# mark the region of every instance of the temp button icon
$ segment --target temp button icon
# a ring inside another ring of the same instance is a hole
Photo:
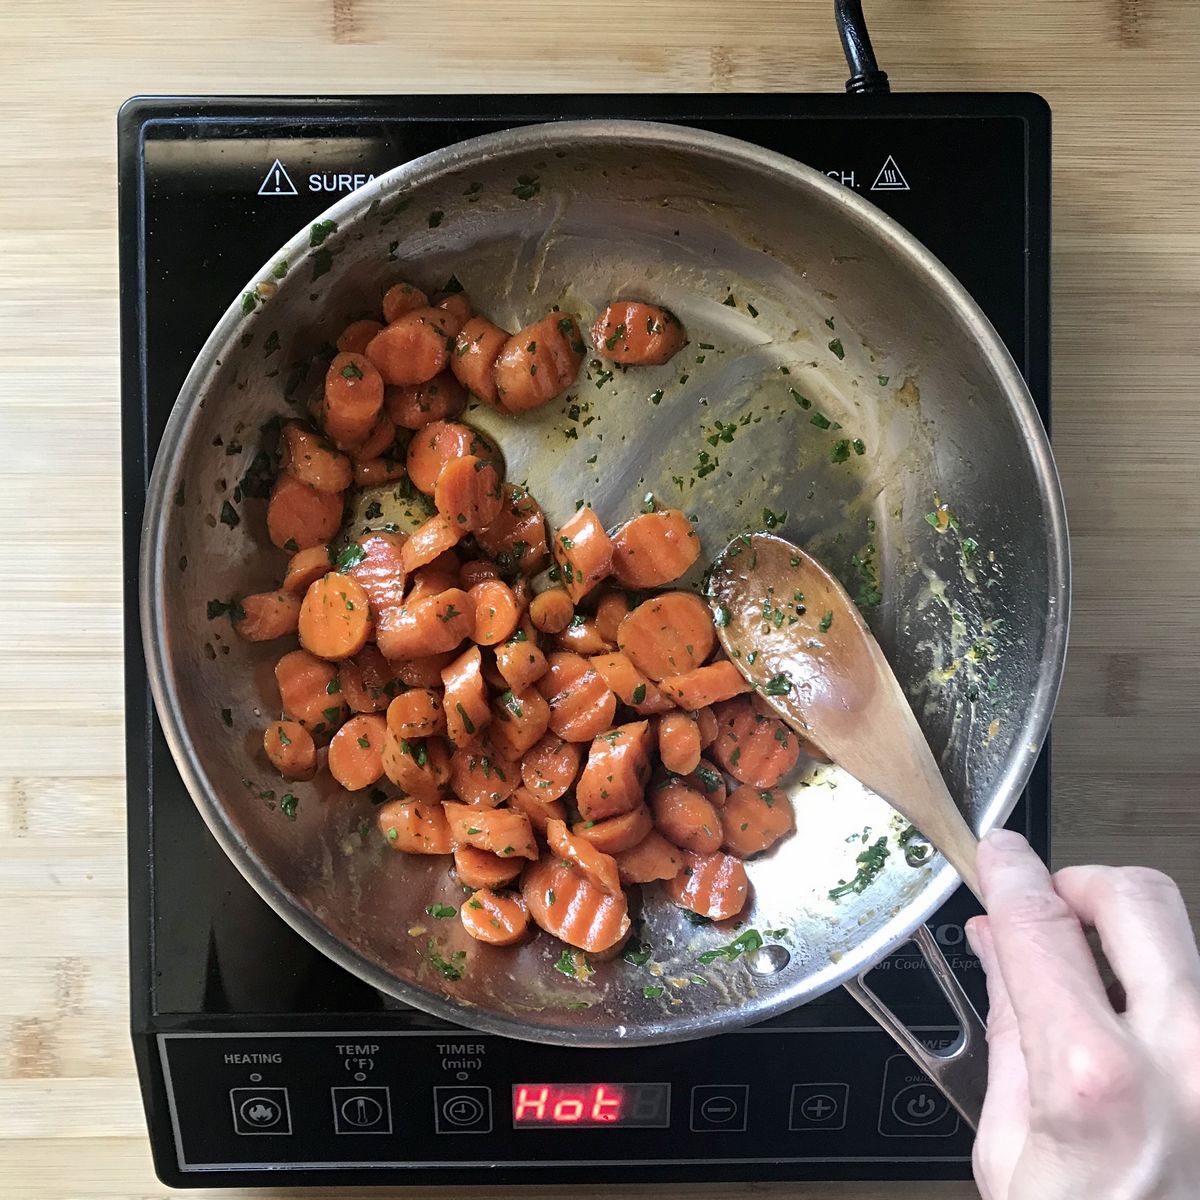
[[[335,1133],[339,1135],[374,1134],[390,1134],[392,1130],[392,1117],[390,1103],[390,1093],[387,1087],[356,1087],[331,1087]]]

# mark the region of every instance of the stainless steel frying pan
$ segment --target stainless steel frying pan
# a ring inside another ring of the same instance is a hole
[[[266,263],[223,317],[191,370],[166,429],[150,487],[141,563],[142,619],[154,696],[183,779],[217,839],[263,897],[320,950],[385,994],[455,1022],[518,1038],[588,1047],[697,1039],[764,1019],[845,984],[974,1118],[982,1091],[980,1025],[922,924],[954,890],[957,878],[877,800],[833,769],[811,769],[793,783],[797,834],[750,867],[754,897],[739,926],[694,925],[653,888],[644,889],[637,938],[650,960],[593,962],[587,979],[554,969],[563,948],[542,935],[516,951],[482,946],[425,907],[463,899],[443,860],[394,855],[374,830],[371,798],[319,782],[294,786],[294,820],[261,753],[261,728],[279,709],[270,673],[278,648],[242,643],[205,604],[276,585],[285,559],[266,544],[257,456],[269,418],[298,411],[321,384],[323,348],[351,318],[376,310],[383,287],[400,277],[434,289],[455,275],[481,311],[514,330],[556,304],[589,318],[612,296],[635,295],[666,303],[686,321],[692,344],[670,365],[614,375],[590,365],[569,397],[517,422],[480,409],[467,416],[499,440],[511,480],[526,480],[555,525],[585,499],[611,524],[629,516],[648,491],[694,515],[704,544],[713,553],[734,533],[768,524],[829,560],[861,598],[969,822],[980,834],[1009,815],[1045,738],[1062,668],[1068,624],[1069,570],[1064,510],[1049,446],[1023,382],[993,329],[950,274],[901,228],[852,192],[789,159],[709,132],[646,123],[576,122],[523,128],[462,143],[400,167],[337,204]],[[863,973],[914,935],[962,1016],[965,1037],[946,1056],[932,1057],[864,988]],[[421,519],[417,503],[388,495],[362,501],[351,525]],[[855,859],[884,838],[888,855],[870,884],[831,898],[842,880],[866,882]],[[741,936],[746,954],[703,961]]]

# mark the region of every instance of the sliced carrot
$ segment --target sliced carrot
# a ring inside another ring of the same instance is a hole
[[[716,716],[711,707],[701,707],[696,712],[696,719],[700,731],[702,748],[706,749],[714,743],[719,733],[719,727]]]
[[[697,767],[682,779],[685,784],[699,793],[716,808],[722,809],[727,799],[727,786],[723,773],[709,760],[702,758]]]
[[[545,733],[551,717],[550,708],[539,692],[531,688],[525,692],[506,690],[492,702],[492,709],[494,718],[488,736],[501,754],[518,761]]]
[[[587,761],[576,785],[576,804],[583,819],[599,821],[631,811],[642,803],[650,773],[650,754],[652,738],[647,721],[641,721],[618,727],[594,740],[590,748]]]
[[[554,312],[521,330],[505,343],[495,361],[494,374],[497,397],[505,410],[512,413],[529,411],[547,403],[570,386],[577,374],[586,349],[574,319],[567,314]]]
[[[574,606],[566,589],[562,587],[552,587],[535,596],[530,605],[530,620],[539,631],[551,634],[560,633],[568,627],[574,615]]]
[[[461,884],[471,889],[504,887],[512,883],[520,874],[524,867],[524,860],[506,859],[492,853],[464,845],[454,851],[455,871]]]
[[[555,635],[554,642],[558,648],[587,657],[612,651],[615,646],[600,635],[595,620],[575,614],[567,628]]]
[[[668,771],[681,775],[688,775],[699,766],[701,755],[701,740],[697,723],[684,713],[676,711],[659,716],[657,727],[659,754],[663,765]]]
[[[552,801],[561,798],[574,784],[583,764],[583,749],[581,745],[563,740],[555,734],[548,732],[521,758],[521,778],[526,788],[538,801]]]
[[[515,633],[521,614],[520,606],[512,590],[505,582],[498,580],[483,580],[472,587],[469,593],[473,606],[475,621],[473,639],[480,645],[495,645],[508,639]]]
[[[336,344],[337,350],[348,353],[365,354],[366,346],[370,341],[383,327],[381,322],[370,319],[363,319],[351,323],[346,327],[338,338]]]
[[[369,600],[367,593],[351,576],[333,571],[311,584],[303,599],[299,617],[298,633],[301,646],[319,657],[336,660],[351,657],[363,648],[371,631]]]
[[[394,664],[397,676],[403,684],[409,687],[440,687],[442,669],[457,656],[457,651],[453,649],[446,652],[405,661]]]
[[[449,753],[444,742],[436,737],[413,741],[396,737],[389,727],[384,737],[382,759],[384,773],[402,792],[423,799],[438,799],[445,791],[449,782]]]
[[[460,568],[458,585],[468,592],[478,584],[500,578],[499,571],[495,564],[489,561],[476,559],[464,562]]]
[[[329,748],[328,765],[330,773],[343,788],[352,791],[361,790],[376,783],[383,775],[382,748],[387,728],[385,718],[377,713],[353,716],[336,732]]]
[[[289,561],[281,587],[284,591],[297,596],[303,596],[309,585],[332,569],[332,558],[327,545],[319,545],[295,552]]]
[[[500,408],[494,371],[495,364],[510,335],[484,318],[476,315],[465,322],[456,338],[450,361],[451,370],[458,381],[473,395],[492,408]]]
[[[536,859],[538,853],[529,819],[524,814],[505,808],[488,809],[446,801],[443,806],[450,828],[455,847],[467,845],[496,854],[505,859],[521,858]]]
[[[551,548],[560,569],[561,579],[572,601],[576,603],[611,572],[613,545],[595,513],[585,504],[557,532],[552,539]]]
[[[299,421],[288,421],[282,426],[280,441],[280,469],[319,491],[339,493],[349,487],[352,480],[352,464],[348,457],[338,451],[317,433]]]
[[[451,588],[438,594],[390,608],[380,615],[376,628],[376,642],[388,659],[399,660],[420,658],[454,649],[472,632],[473,621],[468,594],[459,589]]]
[[[505,802],[515,790],[520,780],[520,768],[518,763],[491,752],[486,747],[478,749],[457,749],[450,759],[450,789],[463,803],[477,807],[494,808]]]
[[[338,664],[338,674],[342,695],[353,712],[370,713],[386,709],[397,688],[395,674],[388,662],[373,644],[368,643],[357,655]]]
[[[642,672],[654,680],[661,681],[667,676],[685,673],[703,664],[712,652],[716,639],[711,617],[703,601],[692,593],[672,591],[645,601],[622,621],[618,631],[618,646]]]
[[[629,850],[616,853],[619,875],[623,884],[642,884],[675,878],[684,867],[683,853],[664,838],[655,830],[651,830],[642,841]]]
[[[627,901],[623,893],[608,893],[587,879],[573,866],[552,858],[530,864],[522,878],[522,893],[532,919],[538,926],[567,944],[591,953],[603,952],[619,944],[630,930]]]
[[[460,907],[460,918],[464,928],[469,935],[479,941],[496,946],[511,946],[523,939],[527,933],[529,922],[527,905],[521,896],[512,894],[500,895],[484,887],[476,892]]]
[[[485,552],[495,559],[503,571],[518,571],[526,575],[535,574],[544,566],[548,552],[545,519],[541,509],[525,487],[506,482],[502,487],[502,508],[491,524],[476,532],[476,541]]]
[[[586,659],[568,652],[554,652],[548,658],[548,670],[534,685],[550,706],[550,728],[564,740],[579,742],[589,741],[611,726],[616,709],[616,697]]]
[[[640,715],[649,715],[669,711],[673,706],[672,701],[661,692],[658,686],[641,673],[627,656],[621,652],[593,655],[589,661],[622,703],[634,708]]]
[[[494,648],[497,669],[509,688],[518,693],[526,691],[544,675],[548,668],[548,661],[538,644],[535,631],[531,625],[527,628],[521,627],[508,639]]]
[[[573,833],[607,855],[614,855],[633,849],[653,830],[653,820],[650,810],[644,803],[629,812],[601,821],[581,821],[572,826]]]
[[[282,720],[274,722],[264,731],[263,742],[266,755],[277,771],[286,779],[301,781],[311,779],[317,770],[317,756],[314,741],[307,729],[297,721]]]
[[[367,594],[372,615],[376,621],[386,609],[399,606],[403,602],[405,579],[403,552],[405,543],[404,534],[385,532],[370,532],[356,539],[361,552],[361,558],[354,552],[346,557],[358,558],[348,569],[348,573]]]
[[[402,565],[406,574],[431,563],[444,552],[455,547],[464,535],[464,531],[447,516],[440,511],[421,524],[410,536],[405,544],[401,559]]]
[[[664,890],[674,903],[690,911],[716,921],[730,919],[742,911],[749,896],[749,883],[744,866],[738,859],[720,852],[704,855],[684,852],[684,868],[672,880],[664,881]]]
[[[725,659],[679,674],[666,676],[660,682],[661,689],[682,708],[693,711],[705,708],[749,691],[749,685],[733,662]]]
[[[437,802],[407,798],[387,802],[378,809],[377,824],[387,843],[392,849],[414,854],[447,855],[453,851],[450,829],[441,805]]]
[[[413,435],[407,451],[407,470],[413,486],[426,495],[433,497],[438,476],[447,462],[469,454],[498,464],[502,461],[498,448],[484,435],[464,424],[446,421],[434,421]]]
[[[683,325],[671,311],[663,307],[633,300],[620,300],[610,303],[597,319],[591,331],[596,354],[611,361],[631,365],[661,365],[668,361],[686,344],[687,336]]]
[[[376,368],[384,383],[395,386],[417,385],[427,382],[444,370],[448,361],[449,353],[445,323],[448,315],[442,311],[423,307],[406,312],[379,332],[367,346],[366,356]]]
[[[584,876],[610,894],[617,894],[621,891],[616,862],[611,856],[598,850],[592,843],[571,833],[564,822],[552,820],[548,823],[546,835],[551,852],[563,860],[573,862]]]
[[[391,700],[387,707],[387,725],[397,738],[411,740],[444,735],[447,727],[446,714],[441,696],[433,690],[422,688],[412,688]]]
[[[451,373],[444,371],[425,383],[404,387],[390,387],[385,390],[385,407],[387,414],[396,426],[411,430],[419,430],[436,421],[443,421],[458,416],[466,406],[466,396],[462,387]]]
[[[287,474],[281,474],[274,483],[267,511],[267,526],[270,540],[276,547],[294,552],[328,543],[336,533],[341,523],[343,508],[343,498],[341,494],[321,492]]]
[[[692,523],[679,509],[668,509],[638,516],[625,524],[613,537],[612,573],[624,586],[636,588],[651,588],[664,586],[678,580],[695,564],[701,553],[700,540]]]
[[[482,660],[478,646],[471,646],[443,670],[444,703],[447,725],[447,735],[453,744],[460,749],[471,747],[477,744],[484,728],[491,720],[487,686],[482,675]]]
[[[395,458],[391,451],[396,439],[396,426],[385,412],[381,412],[370,432],[364,441],[346,450],[348,454],[355,464],[372,461],[381,457],[386,459]]]
[[[722,839],[722,828],[716,809],[703,796],[680,781],[671,779],[652,791],[650,805],[656,828],[670,841],[681,848],[700,854],[712,853],[720,847]]]
[[[233,627],[245,640],[254,641],[272,640],[295,632],[299,621],[301,601],[297,595],[281,590],[244,596],[238,603],[233,620]]]
[[[604,640],[614,646],[617,640],[617,633],[620,623],[632,608],[628,595],[620,589],[606,588],[597,593],[595,600],[595,620],[597,631]]]
[[[326,373],[323,398],[321,424],[327,436],[340,448],[347,448],[363,442],[371,432],[382,409],[383,397],[383,380],[368,356],[343,352],[335,356]]]
[[[448,327],[454,329],[456,335],[473,315],[474,311],[470,299],[462,292],[454,292],[438,297],[435,301],[435,306],[447,313],[450,319]]]
[[[470,533],[486,527],[498,517],[503,505],[500,473],[495,462],[468,454],[445,463],[436,479],[434,489],[434,502],[438,511],[446,516],[461,533]]]
[[[441,559],[440,555],[432,563],[413,572],[410,582],[410,589],[406,598],[406,603],[412,604],[419,600],[438,595],[457,586],[458,572],[444,569],[434,565]]]
[[[730,793],[720,816],[723,833],[723,849],[739,857],[745,858],[765,850],[792,831],[795,826],[792,804],[786,794],[776,789],[761,789],[743,785]]]
[[[275,675],[280,694],[283,711],[313,732],[319,732],[339,724],[346,711],[345,701],[340,694],[337,670],[333,664],[316,657],[305,650],[296,650],[284,655],[276,664]]]
[[[424,292],[409,283],[401,281],[390,286],[384,294],[381,306],[385,321],[390,324],[406,314],[415,310],[428,307],[429,303],[428,298]]]
[[[508,800],[509,807],[526,815],[537,832],[544,835],[550,820],[566,820],[567,812],[565,804],[561,801],[542,801],[531,793],[527,788],[521,786],[516,788]]]
[[[715,706],[720,732],[712,748],[713,755],[722,768],[740,782],[759,788],[772,788],[796,765],[800,750],[798,737],[785,723],[776,718],[765,716],[755,711],[747,699],[740,697]]]
[[[365,488],[378,487],[404,479],[406,475],[406,469],[404,463],[398,459],[385,456],[366,459],[355,460],[353,470],[354,482],[356,486]]]

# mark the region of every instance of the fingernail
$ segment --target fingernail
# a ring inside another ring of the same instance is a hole
[[[1015,850],[1027,845],[1026,839],[1020,834],[1002,827],[997,827],[988,832],[982,840],[988,843],[992,848],[1003,851]]]
[[[978,918],[972,918],[964,925],[964,932],[966,940],[971,950],[976,956],[981,958],[979,938],[977,934],[976,929]]]

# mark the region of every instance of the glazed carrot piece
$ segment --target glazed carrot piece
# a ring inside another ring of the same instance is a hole
[[[438,476],[448,461],[470,454],[498,464],[502,461],[498,448],[486,437],[470,427],[456,422],[434,421],[413,435],[407,451],[407,471],[414,487],[426,495],[433,497]]]
[[[572,601],[576,603],[611,572],[613,545],[595,513],[585,504],[558,531],[552,539],[551,548],[556,561],[559,565],[562,581]]]
[[[510,413],[519,413],[535,409],[547,403],[570,386],[577,374],[586,349],[574,318],[561,312],[554,312],[526,327],[507,340],[495,361],[494,374],[497,397],[503,408]]]
[[[377,713],[352,716],[335,734],[329,746],[328,765],[330,773],[343,788],[352,791],[361,790],[376,783],[383,775],[382,748],[387,727],[384,717]]]
[[[368,643],[357,655],[338,663],[338,675],[342,695],[351,710],[357,713],[369,713],[385,710],[397,687],[396,676],[387,661],[373,644]]]
[[[304,781],[312,778],[317,771],[317,756],[314,741],[307,729],[297,721],[283,720],[274,722],[264,731],[263,740],[264,750],[269,760],[280,775],[289,780]]]
[[[588,842],[606,855],[615,855],[632,849],[642,842],[653,829],[653,818],[648,807],[644,803],[627,813],[600,821],[581,821],[572,826],[572,832],[581,839]]]
[[[766,850],[794,829],[794,813],[789,799],[784,792],[774,789],[761,789],[743,785],[729,794],[726,804],[720,814],[723,836],[722,847],[742,859]]]
[[[703,757],[695,769],[683,777],[682,782],[700,794],[717,809],[723,808],[727,797],[727,787],[724,775],[713,763]]]
[[[651,588],[664,586],[677,580],[687,572],[699,558],[701,550],[700,540],[690,520],[678,509],[668,509],[638,516],[625,524],[613,537],[612,573],[623,586],[635,588]]]
[[[383,327],[381,322],[370,319],[364,319],[353,322],[347,326],[337,340],[336,345],[337,350],[348,353],[365,354],[366,347],[370,341]]]
[[[530,619],[536,629],[542,632],[553,634],[560,633],[568,627],[574,615],[574,606],[565,588],[559,587],[552,587],[534,597],[530,605]]]
[[[455,871],[461,884],[471,889],[505,887],[513,882],[520,874],[524,867],[524,860],[505,859],[489,852],[464,845],[454,851]]]
[[[489,561],[476,559],[464,562],[460,567],[458,581],[460,587],[469,592],[478,584],[500,578],[499,571],[495,564]]]
[[[419,600],[438,595],[457,586],[458,576],[457,571],[450,571],[434,565],[440,560],[435,559],[433,563],[414,571],[410,583],[410,588],[405,603],[412,604]]]
[[[281,586],[284,591],[297,596],[303,596],[309,585],[332,569],[332,558],[327,545],[318,545],[296,552],[289,561]]]
[[[490,646],[505,641],[515,633],[521,614],[520,606],[511,588],[501,580],[483,580],[469,590],[475,619],[473,638],[478,644]]]
[[[403,602],[405,580],[404,557],[405,538],[401,533],[371,532],[356,539],[362,557],[352,554],[357,560],[346,571],[368,595],[372,615],[376,621],[386,609],[399,606]]]
[[[406,574],[431,563],[447,550],[456,546],[466,532],[440,511],[421,524],[406,541],[401,557],[401,564]]]
[[[524,487],[507,482],[502,485],[502,507],[498,516],[491,524],[476,532],[476,540],[480,547],[495,560],[501,569],[529,575],[538,572],[544,566],[548,552],[545,519],[541,508]]]
[[[494,719],[489,732],[489,737],[500,753],[514,760],[519,760],[545,733],[551,718],[550,708],[539,692],[532,688],[524,692],[506,690],[491,703]]]
[[[303,599],[299,617],[298,633],[301,646],[318,657],[337,660],[351,657],[363,648],[370,633],[371,625],[368,594],[351,576],[334,571],[311,584]]]
[[[405,661],[394,664],[397,677],[406,687],[428,688],[440,686],[442,669],[457,656],[457,651],[453,649],[446,652]]]
[[[576,785],[576,803],[582,819],[599,821],[631,811],[642,803],[650,773],[650,753],[653,738],[645,720],[618,727],[596,738],[590,748],[587,761]]]
[[[724,920],[734,917],[744,909],[749,893],[749,882],[743,865],[738,859],[720,852],[704,855],[684,852],[684,868],[671,880],[664,881],[664,889],[674,904],[715,921]]]
[[[693,712],[750,691],[749,685],[736,666],[730,660],[724,659],[680,674],[666,676],[659,682],[663,692],[682,708]]]
[[[423,307],[406,312],[376,335],[367,346],[366,355],[387,385],[404,386],[422,384],[432,379],[445,369],[449,356],[445,325],[448,315],[444,311]]]
[[[799,739],[785,723],[776,718],[765,716],[755,711],[747,699],[740,697],[714,706],[720,731],[712,749],[713,755],[721,767],[741,783],[760,788],[773,788],[796,764],[800,753]]]
[[[327,436],[340,448],[347,448],[363,442],[371,432],[382,409],[383,397],[383,378],[366,355],[342,352],[335,356],[326,372],[321,424]]]
[[[622,590],[609,588],[601,591],[596,597],[595,622],[598,634],[614,647],[617,640],[617,633],[620,623],[632,609],[628,595]]]
[[[657,727],[659,754],[663,765],[668,771],[681,775],[688,775],[698,767],[701,759],[701,740],[697,722],[683,712],[668,712],[658,718]]]
[[[401,281],[389,287],[383,295],[381,306],[385,322],[389,324],[396,321],[407,313],[429,306],[428,298],[424,292],[409,283]]]
[[[712,652],[716,639],[711,617],[703,601],[692,593],[673,591],[653,598],[641,604],[621,622],[618,631],[618,646],[644,674],[658,682],[667,676],[682,674],[702,665]]]
[[[567,812],[565,804],[561,801],[542,801],[523,786],[518,786],[508,800],[508,806],[515,811],[524,813],[530,820],[532,826],[539,833],[544,835],[550,820],[566,820]]]
[[[387,802],[378,809],[377,824],[387,843],[392,849],[414,854],[445,855],[452,853],[450,829],[441,805],[437,802],[406,798]]]
[[[426,383],[404,387],[390,387],[385,390],[385,408],[388,416],[396,426],[417,431],[436,421],[443,421],[458,416],[466,406],[466,395],[458,381],[451,373],[444,371]]]
[[[446,714],[441,696],[433,690],[422,688],[412,688],[391,700],[387,707],[387,725],[397,738],[411,740],[444,735],[447,727]]]
[[[343,498],[341,494],[321,492],[287,474],[281,474],[274,483],[267,511],[267,524],[270,540],[276,547],[294,552],[328,543],[336,533],[341,523],[343,508]]]
[[[456,335],[474,314],[472,303],[464,292],[453,292],[439,297],[435,300],[435,306],[448,314],[450,321],[448,328],[455,328]]]
[[[656,828],[670,841],[681,848],[701,854],[713,853],[721,846],[722,829],[716,809],[703,796],[680,781],[671,779],[654,789],[650,798],[650,806]]]
[[[493,853],[504,859],[522,858],[536,859],[538,853],[529,819],[524,814],[505,808],[488,809],[446,801],[443,805],[455,847],[467,845]]]
[[[443,670],[444,706],[447,724],[447,735],[452,743],[460,749],[474,746],[491,718],[487,686],[483,678],[481,654],[477,646],[471,646]]]
[[[411,741],[397,737],[389,727],[384,737],[382,753],[383,772],[402,792],[419,798],[432,800],[440,797],[448,787],[450,755],[443,741],[436,737]]]
[[[696,712],[696,718],[701,737],[701,744],[703,749],[710,747],[718,736],[719,728],[716,716],[711,707],[701,707]]]
[[[611,726],[616,710],[616,697],[586,659],[572,653],[556,652],[548,656],[548,670],[534,685],[549,705],[550,713],[549,726],[563,740],[578,742],[589,741]]]
[[[232,622],[234,629],[245,639],[251,641],[271,640],[296,632],[300,615],[301,601],[297,595],[281,590],[244,596],[239,602],[240,608]]]
[[[676,316],[666,308],[633,300],[619,300],[610,303],[597,319],[591,331],[593,344],[598,355],[611,361],[631,365],[660,365],[665,363],[681,349],[687,340],[686,330]]]
[[[585,657],[589,657],[612,651],[615,646],[600,635],[595,620],[575,614],[567,628],[555,636],[554,641],[558,649],[573,652]]]
[[[345,713],[345,703],[340,694],[337,670],[333,664],[316,657],[304,650],[296,650],[284,655],[276,664],[275,675],[284,712],[312,731],[319,732],[340,723]]]
[[[627,901],[623,893],[608,893],[586,878],[575,867],[553,858],[536,862],[527,867],[522,879],[522,893],[532,919],[538,926],[567,944],[591,953],[599,953],[618,945],[630,930]]]
[[[382,412],[364,441],[347,449],[347,453],[355,463],[368,462],[381,457],[386,459],[396,437],[396,426],[386,412]]]
[[[542,802],[558,800],[573,786],[583,764],[583,749],[581,745],[563,740],[553,733],[547,732],[521,759],[521,778],[524,785],[535,798]]]
[[[498,517],[503,505],[500,473],[492,461],[469,454],[446,462],[439,473],[434,485],[434,503],[440,514],[444,514],[461,533],[470,533],[486,527]]]
[[[356,460],[353,469],[353,476],[355,485],[362,488],[377,487],[405,479],[406,469],[402,461],[384,456],[368,459]]]
[[[509,688],[518,693],[525,692],[548,671],[548,661],[537,643],[535,630],[530,626],[518,628],[512,637],[495,647],[496,667]]]
[[[479,749],[457,749],[450,759],[450,789],[464,804],[486,808],[494,808],[508,800],[518,785],[520,777],[519,763],[500,756],[486,747]]]
[[[619,652],[591,656],[589,661],[622,703],[634,708],[640,715],[650,715],[669,711],[673,706],[672,701],[662,693],[657,685],[640,673],[627,656]]]
[[[471,937],[488,944],[498,946],[510,946],[523,939],[528,930],[529,918],[527,905],[520,895],[500,895],[487,888],[482,888],[474,893],[460,908],[460,918],[464,928]]]
[[[352,464],[347,456],[339,452],[322,437],[299,421],[288,421],[282,426],[280,438],[280,469],[319,491],[339,493],[349,487],[352,480]]]
[[[450,361],[451,370],[458,381],[474,396],[492,408],[500,408],[494,371],[495,364],[510,335],[484,318],[477,315],[466,320],[456,338]]]
[[[571,833],[563,821],[552,820],[548,823],[546,835],[551,852],[563,860],[572,862],[585,877],[610,894],[619,894],[621,890],[616,861],[609,855],[600,851],[590,842]]]
[[[397,660],[419,658],[455,649],[472,631],[473,621],[468,594],[457,588],[450,588],[436,595],[414,601],[410,600],[398,607],[390,608],[380,615],[376,627],[376,643],[387,658]]]
[[[654,829],[640,842],[632,849],[615,854],[621,882],[626,885],[648,883],[675,878],[684,867],[683,853]]]

